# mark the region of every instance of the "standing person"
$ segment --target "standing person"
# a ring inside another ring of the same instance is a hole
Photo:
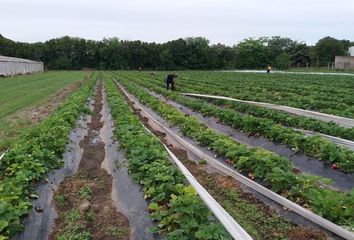
[[[267,67],[267,73],[271,73],[270,72],[272,69],[272,65],[269,64]]]
[[[169,74],[165,77],[166,85],[167,90],[169,90],[170,87],[169,87],[171,84],[171,90],[174,91],[175,89],[175,81],[177,77],[177,74],[175,73],[173,74]]]

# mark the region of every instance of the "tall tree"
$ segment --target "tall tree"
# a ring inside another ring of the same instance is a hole
[[[330,37],[326,37],[321,39],[316,43],[315,48],[315,53],[319,63],[321,66],[325,66],[329,63],[333,62],[335,58],[335,56],[340,56],[347,55],[348,46],[350,46],[350,42],[346,40],[338,40],[334,38]]]
[[[270,64],[271,64],[271,52],[267,45],[267,38],[249,38],[244,40],[235,46],[236,54],[236,66],[240,68],[263,68]]]

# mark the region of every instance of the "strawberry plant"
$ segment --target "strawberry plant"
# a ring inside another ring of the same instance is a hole
[[[1,161],[0,166],[0,239],[6,239],[22,229],[20,221],[21,217],[29,213],[31,209],[31,203],[30,198],[33,194],[35,184],[42,180],[48,172],[63,165],[62,156],[67,143],[70,130],[75,126],[76,120],[79,116],[92,90],[95,80],[92,78],[82,85],[78,90],[73,93],[47,118],[32,128],[24,132],[11,146],[9,151]]]
[[[219,107],[201,100],[188,98],[179,95],[174,93],[171,93],[160,87],[156,87],[153,83],[138,79],[137,81],[141,84],[176,101],[205,115],[218,118],[223,123],[247,133],[254,135],[254,134],[261,135],[272,141],[276,141],[289,146],[294,152],[301,151],[311,157],[316,157],[317,159],[326,161],[330,163],[336,163],[338,168],[346,172],[354,172],[354,152],[340,146],[338,146],[329,141],[317,136],[308,137],[304,134],[291,128],[285,127],[276,123],[272,120],[267,118],[256,117],[252,115],[244,115],[243,113],[239,113],[231,109]],[[345,131],[341,128],[350,138],[352,131],[354,134],[354,129],[348,129]],[[315,121],[325,124],[327,124],[317,120]]]
[[[354,208],[352,204],[354,195],[334,191],[319,185],[320,178],[301,174],[295,174],[292,170],[292,166],[287,159],[281,157],[274,153],[258,148],[249,148],[244,145],[237,143],[227,136],[213,131],[197,121],[194,117],[186,116],[172,107],[160,101],[146,92],[140,87],[133,83],[124,79],[119,80],[125,86],[127,90],[138,98],[140,102],[150,107],[171,123],[179,126],[182,133],[200,143],[210,147],[218,154],[228,157],[234,167],[247,174],[251,173],[254,178],[262,181],[272,189],[289,198],[302,204],[308,204],[314,212],[321,214],[328,219],[339,224],[352,226],[354,221],[353,215],[348,215],[348,212],[353,214]],[[312,188],[330,199],[335,198],[340,208],[333,208],[326,204],[316,205],[312,206],[313,202],[310,197]],[[288,136],[286,130],[283,136]],[[303,146],[309,146],[307,142]],[[319,141],[316,137],[314,141]],[[311,145],[309,148],[311,152]]]
[[[124,150],[128,163],[128,171],[135,181],[141,184],[146,198],[150,203],[148,208],[152,219],[157,222],[157,227],[150,230],[156,233],[166,233],[168,239],[230,239],[224,228],[220,224],[212,215],[210,211],[201,200],[191,186],[185,183],[185,179],[181,173],[170,163],[166,152],[160,142],[143,128],[138,118],[134,115],[129,107],[117,90],[112,81],[105,81],[105,87],[107,99],[116,128],[114,135],[119,142],[119,147]]]

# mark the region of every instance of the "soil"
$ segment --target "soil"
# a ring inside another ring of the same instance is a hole
[[[218,174],[211,174],[207,172],[204,168],[205,165],[196,164],[190,161],[183,161],[184,164],[192,174],[198,181],[205,188],[209,191],[213,191],[216,195],[220,190],[235,190],[240,192],[240,197],[250,203],[256,205],[258,209],[267,215],[272,216],[277,214],[271,209],[263,203],[255,198],[252,194],[242,191],[241,187],[234,181],[232,177],[226,176],[222,176]],[[322,231],[310,229],[305,227],[292,225],[290,230],[284,233],[285,238],[291,240],[295,240],[326,239],[326,236]],[[267,239],[272,239],[281,235],[275,228],[273,232],[264,232],[262,238]],[[217,188],[213,188],[212,186],[217,186]]]
[[[28,120],[32,123],[36,123],[40,121],[46,117],[55,110],[66,97],[72,92],[82,85],[82,83],[86,80],[82,80],[75,83],[67,85],[60,91],[48,98],[48,101],[44,102],[46,103],[41,105],[27,108],[9,117],[12,121],[21,119]]]
[[[55,195],[55,208],[59,213],[59,217],[55,222],[55,227],[49,239],[55,239],[56,236],[65,232],[67,225],[65,218],[70,210],[79,210],[83,221],[84,229],[91,233],[91,239],[102,239],[106,240],[121,239],[129,239],[130,236],[129,223],[126,217],[117,211],[111,195],[112,191],[112,178],[105,170],[100,167],[105,158],[105,145],[99,137],[99,132],[103,124],[101,121],[102,99],[102,83],[100,82],[97,90],[91,123],[89,125],[88,135],[81,141],[80,145],[84,151],[77,173],[71,177],[67,178],[60,186]],[[58,200],[58,196],[64,196],[65,200],[64,202]],[[83,189],[89,189],[88,194],[85,195]]]
[[[236,183],[232,177],[221,175],[218,173],[211,173],[209,170],[210,166],[206,164],[197,164],[188,159],[187,151],[171,144],[166,139],[166,134],[153,128],[146,117],[142,116],[141,109],[137,108],[134,102],[132,102],[122,93],[122,94],[134,112],[148,129],[153,133],[180,159],[187,168],[203,187],[217,199],[217,196],[213,195],[219,193],[223,190],[235,190],[241,193],[240,197],[250,203],[256,205],[259,210],[269,216],[277,215],[272,209],[256,198],[251,194],[243,191],[241,187]],[[266,232],[262,237],[262,239],[272,239],[283,236],[292,240],[307,240],[312,239],[321,240],[327,238],[324,232],[319,230],[315,230],[304,227],[291,224],[291,229],[284,233],[278,233],[277,231],[271,232]],[[118,90],[120,90],[118,86]]]
[[[181,112],[181,113],[196,117],[199,121],[215,131],[225,134],[236,141],[236,142],[244,144],[250,147],[260,147],[275,153],[291,161],[296,168],[292,169],[294,173],[304,172],[313,175],[321,176],[332,180],[332,184],[325,186],[335,190],[349,192],[354,186],[354,174],[348,174],[337,170],[333,170],[329,164],[323,161],[319,161],[318,159],[306,156],[302,153],[295,153],[287,146],[266,139],[260,136],[255,135],[251,136],[219,122],[217,118],[213,117],[207,117],[200,113],[194,111],[174,101],[154,92],[144,88],[148,93]]]

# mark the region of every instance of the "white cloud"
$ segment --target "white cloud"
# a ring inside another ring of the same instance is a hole
[[[88,0],[62,0],[58,1],[36,0],[29,1],[21,0],[1,0],[0,33],[9,38],[20,41],[44,41],[54,37],[59,37],[65,35],[75,36],[99,40],[105,37],[118,37],[122,39],[138,39],[146,41],[152,41],[163,42],[181,37],[194,36],[203,36],[209,38],[213,44],[219,42],[231,45],[248,37],[270,36],[277,35],[286,36],[312,44],[322,37],[329,35],[341,39],[354,40],[354,33],[352,29],[354,25],[354,1],[350,0],[331,1],[327,0],[298,1],[280,0],[267,1],[255,0],[156,0],[135,0],[125,1],[103,0],[98,1]]]

